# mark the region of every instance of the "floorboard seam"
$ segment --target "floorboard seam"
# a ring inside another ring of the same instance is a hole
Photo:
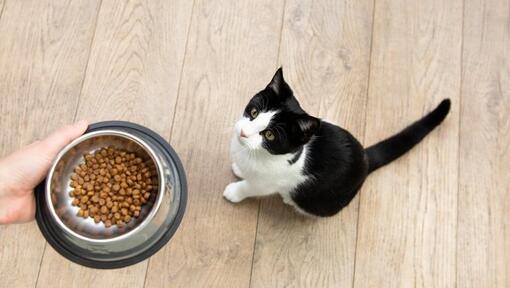
[[[256,220],[257,218],[256,225],[255,234],[253,243],[253,247],[251,263],[250,275],[248,285],[249,288],[253,287],[252,286],[252,279],[254,267],[255,254],[257,237],[258,233],[258,229],[260,213],[261,208],[262,204],[261,200],[258,200],[258,206]],[[283,37],[283,31],[285,20],[286,0],[284,0],[283,3],[281,21],[279,43],[277,53],[277,57],[276,66],[279,67],[280,63],[281,46]]]
[[[180,98],[182,82],[183,78],[184,67],[186,62],[187,54],[188,50],[189,40],[191,34],[191,30],[196,1],[194,0],[192,6],[189,23],[188,25],[187,36],[185,45],[183,58],[181,68],[178,85],[177,90],[176,100],[174,106],[174,112],[170,129],[170,133],[168,137],[169,142],[173,134],[175,119],[177,112],[178,102]]]
[[[458,134],[457,157],[457,181],[456,218],[455,241],[456,239],[455,248],[455,287],[458,287],[458,246],[459,210],[460,178],[460,174],[461,165],[460,167],[461,151],[460,149],[461,145],[462,109],[462,102],[463,80],[464,82],[463,75],[464,53],[464,34],[465,12],[465,0],[461,2],[463,3],[462,12],[461,45],[461,49],[460,53],[461,57],[460,62],[460,74],[459,93],[458,97],[459,101],[458,106],[459,107],[458,114]]]
[[[188,25],[186,41],[184,48],[184,53],[181,66],[178,85],[177,89],[176,100],[174,106],[171,126],[170,129],[170,133],[167,138],[169,143],[173,133],[174,124],[177,111],[178,103],[183,76],[184,67],[185,65],[187,52],[188,50],[188,46],[193,18],[195,6],[196,1],[194,0],[192,4],[191,12],[190,13],[190,17]],[[150,257],[147,262],[144,280],[142,287],[146,287],[150,265]]]
[[[364,112],[363,144],[363,146],[366,146],[367,134],[366,136],[367,126],[367,112],[369,99],[370,85],[371,73],[372,55],[373,49],[375,20],[376,0],[373,0],[372,11],[372,22],[369,58],[368,68],[367,83]],[[362,195],[363,195],[361,188],[358,194],[358,211],[356,227],[356,235],[354,257],[353,266],[352,287],[355,288],[356,270],[356,263],[358,250],[359,228],[360,219],[361,211]]]
[[[82,81],[80,91],[78,95],[78,99],[74,113],[73,117],[72,122],[75,122],[80,103],[81,95],[83,91],[83,88],[88,68],[91,52],[93,45],[96,33],[97,26],[99,15],[101,8],[102,4],[102,0],[100,0],[100,2],[97,9],[96,17],[94,27],[94,31],[92,37],[90,46],[87,58],[87,61],[85,65],[83,78]],[[42,265],[45,253],[48,243],[45,241],[38,271],[34,287],[37,287],[42,267]],[[0,18],[2,14],[0,12]],[[4,5],[5,7],[5,2]],[[3,8],[2,11],[3,13]]]
[[[97,25],[99,20],[99,16],[103,1],[101,0],[98,7],[97,11],[95,24],[94,27],[94,33],[93,33],[91,42],[88,54],[87,61],[85,66],[83,79],[81,85],[80,92],[78,96],[78,100],[73,118],[73,121],[76,121],[77,113],[78,115],[79,106],[81,101],[83,90],[84,85],[90,60],[90,57],[92,52],[92,48],[95,41],[95,38],[97,30]]]

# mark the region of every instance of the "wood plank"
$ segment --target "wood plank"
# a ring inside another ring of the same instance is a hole
[[[132,121],[146,126],[160,133],[166,138],[170,133],[184,53],[192,7],[192,2],[184,0],[178,1],[140,1],[119,2],[103,1],[100,12],[77,117],[96,121],[109,119]],[[43,287],[70,287],[76,285],[95,287],[142,287],[144,283],[148,260],[131,267],[109,271],[101,271],[82,267],[66,260],[51,249],[47,249],[42,264],[38,286]],[[59,267],[60,274],[54,275],[55,267]]]
[[[464,25],[462,100],[460,140],[460,174],[457,255],[457,283],[459,287],[510,287],[510,198],[507,193],[510,189],[510,19],[510,3],[504,0],[484,1],[465,0]]]
[[[4,5],[0,20],[0,85],[0,129],[2,136],[0,143],[0,157],[37,139],[41,139],[53,130],[73,121],[83,80],[98,7],[98,1],[38,1],[0,1],[0,6]],[[34,222],[21,225],[0,226],[0,287],[34,287],[36,282],[42,256],[46,243]]]
[[[169,244],[150,261],[146,287],[247,287],[249,283],[258,208],[257,201],[253,200],[234,205],[223,199],[222,194],[226,185],[235,179],[230,171],[229,146],[233,125],[240,115],[251,96],[264,87],[275,71],[280,34],[283,1],[199,1],[195,4],[181,87],[171,142],[181,157],[187,172],[189,188],[188,208],[181,227]]]
[[[284,68],[284,74],[306,111],[340,125],[350,131],[362,142],[364,133],[364,111],[368,85],[373,0],[365,1],[311,1],[287,2],[280,54],[280,62]],[[258,226],[252,277],[251,282],[253,287],[351,287],[353,282],[356,239],[356,228],[358,216],[358,197],[338,215],[325,219],[306,219],[300,216],[282,202],[279,196],[262,200]]]
[[[188,0],[168,1],[159,1],[133,0],[120,4],[109,1],[103,3],[83,91],[83,97],[79,108],[78,115],[91,118],[92,121],[114,120],[128,120],[147,126],[167,138],[170,134],[183,62],[193,2]]]
[[[456,218],[458,174],[458,137],[460,76],[461,56],[462,0],[444,1],[439,0],[412,2],[402,0],[396,1],[376,1],[374,20],[374,32],[366,125],[366,144],[372,144],[390,136],[436,107],[443,98],[452,98],[452,110],[445,122],[407,155],[369,176],[361,195],[354,287],[455,287],[456,243]]]
[[[0,19],[3,12],[3,9],[5,4],[5,0],[0,0]]]

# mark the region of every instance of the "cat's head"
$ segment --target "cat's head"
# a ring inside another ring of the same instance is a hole
[[[251,98],[245,109],[242,118],[235,124],[235,131],[240,143],[253,150],[265,149],[272,154],[283,154],[295,152],[308,142],[320,127],[320,120],[307,114],[300,106],[291,89],[284,79],[281,67],[276,72],[269,84],[261,91]]]

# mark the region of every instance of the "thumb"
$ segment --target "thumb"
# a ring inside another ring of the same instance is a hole
[[[52,159],[56,156],[59,151],[66,145],[84,133],[88,126],[87,121],[82,120],[71,125],[66,126],[55,131],[47,137],[40,142],[38,146],[43,150],[39,151]]]
[[[87,121],[82,120],[74,124],[66,126],[55,131],[43,140],[33,143],[24,151],[18,155],[20,159],[30,159],[30,161],[21,161],[21,163],[31,162],[31,167],[27,167],[23,164],[17,165],[18,171],[20,175],[25,175],[27,181],[29,186],[36,185],[45,177],[53,161],[58,153],[69,143],[83,134],[86,130],[88,126]]]
[[[3,159],[0,160],[0,178],[9,186],[14,187],[18,187],[22,190],[31,190],[46,176],[47,172],[56,156],[61,149],[70,142],[84,133],[87,128],[87,121],[80,121],[74,124],[64,127],[54,132],[44,139],[31,144],[22,149],[17,151]]]

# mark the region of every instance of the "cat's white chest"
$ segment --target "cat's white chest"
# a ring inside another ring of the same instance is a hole
[[[269,190],[266,192],[285,194],[308,179],[303,173],[303,168],[305,163],[306,151],[303,151],[300,158],[294,163],[288,163],[294,156],[293,154],[277,155],[273,155],[264,150],[253,151],[248,149],[240,143],[236,135],[234,135],[231,142],[231,156],[233,161],[241,171],[243,178],[260,189]]]

